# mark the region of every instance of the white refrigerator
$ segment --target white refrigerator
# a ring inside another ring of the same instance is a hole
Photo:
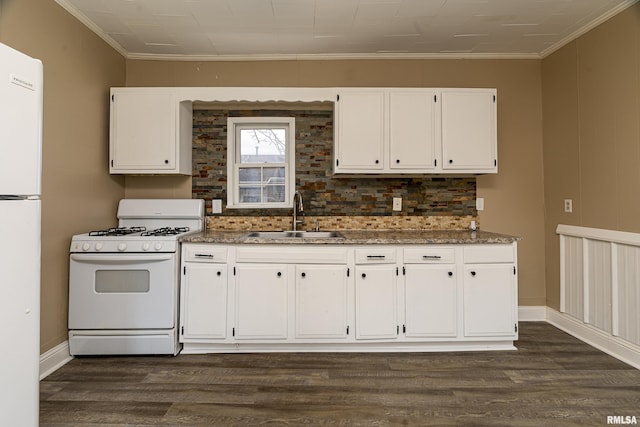
[[[0,321],[0,342],[4,347],[0,354],[0,424],[10,426],[37,426],[39,415],[40,294],[41,238],[41,188],[43,69],[41,62],[0,43]]]

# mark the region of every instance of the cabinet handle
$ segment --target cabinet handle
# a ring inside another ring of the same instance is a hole
[[[476,276],[476,272],[475,271],[471,271],[471,276],[475,277]]]
[[[217,276],[221,276],[222,272],[221,274],[221,271],[218,271],[217,274]]]
[[[453,276],[453,272],[448,272],[448,276],[451,277]]]
[[[441,256],[439,255],[423,255],[422,258],[426,260],[430,259],[439,260],[441,259]]]
[[[214,255],[210,254],[195,253],[197,254],[193,255],[197,258],[210,258],[210,259],[214,258]]]
[[[306,277],[306,273],[304,272],[302,272],[301,275],[303,278]]]
[[[277,277],[281,277],[282,275],[282,273],[281,272],[277,272]]]
[[[366,278],[366,274],[364,273],[362,273],[362,278]]]
[[[367,259],[384,259],[387,257],[384,255],[367,255]]]

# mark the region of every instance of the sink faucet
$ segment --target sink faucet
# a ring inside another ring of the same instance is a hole
[[[297,219],[299,213],[303,215],[303,201],[301,193],[299,191],[295,191],[293,197],[293,213],[292,230],[297,232],[297,225],[303,223],[303,221]],[[296,198],[299,201],[296,204]]]

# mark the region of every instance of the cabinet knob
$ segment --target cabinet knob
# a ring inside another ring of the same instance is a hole
[[[218,271],[217,274],[217,276],[221,276],[221,271]]]
[[[302,277],[306,277],[306,273],[304,272],[302,272],[301,275]]]
[[[362,278],[366,278],[366,274],[364,273],[362,273]]]
[[[476,272],[475,271],[471,271],[471,276],[475,277],[476,276]]]
[[[399,164],[400,162],[399,158],[398,160],[397,158],[396,163]]]
[[[448,272],[448,276],[451,277],[453,276],[453,272],[449,271],[451,272]]]
[[[449,164],[452,164],[453,162],[453,161],[451,158],[449,161]]]
[[[281,277],[282,275],[282,273],[281,272],[277,272],[277,277]]]
[[[169,164],[169,160],[165,160],[164,162],[165,164]]]
[[[375,164],[379,164],[379,160],[375,160]]]

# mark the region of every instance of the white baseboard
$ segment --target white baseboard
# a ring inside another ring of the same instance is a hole
[[[546,306],[518,306],[518,321],[546,321]]]
[[[590,345],[632,366],[640,370],[640,346],[634,344],[600,330],[569,315],[557,311],[546,306],[546,321],[551,324]]]
[[[64,342],[40,355],[40,366],[39,370],[40,374],[40,381],[52,373],[73,359],[69,352],[69,345],[68,341],[64,341]]]

